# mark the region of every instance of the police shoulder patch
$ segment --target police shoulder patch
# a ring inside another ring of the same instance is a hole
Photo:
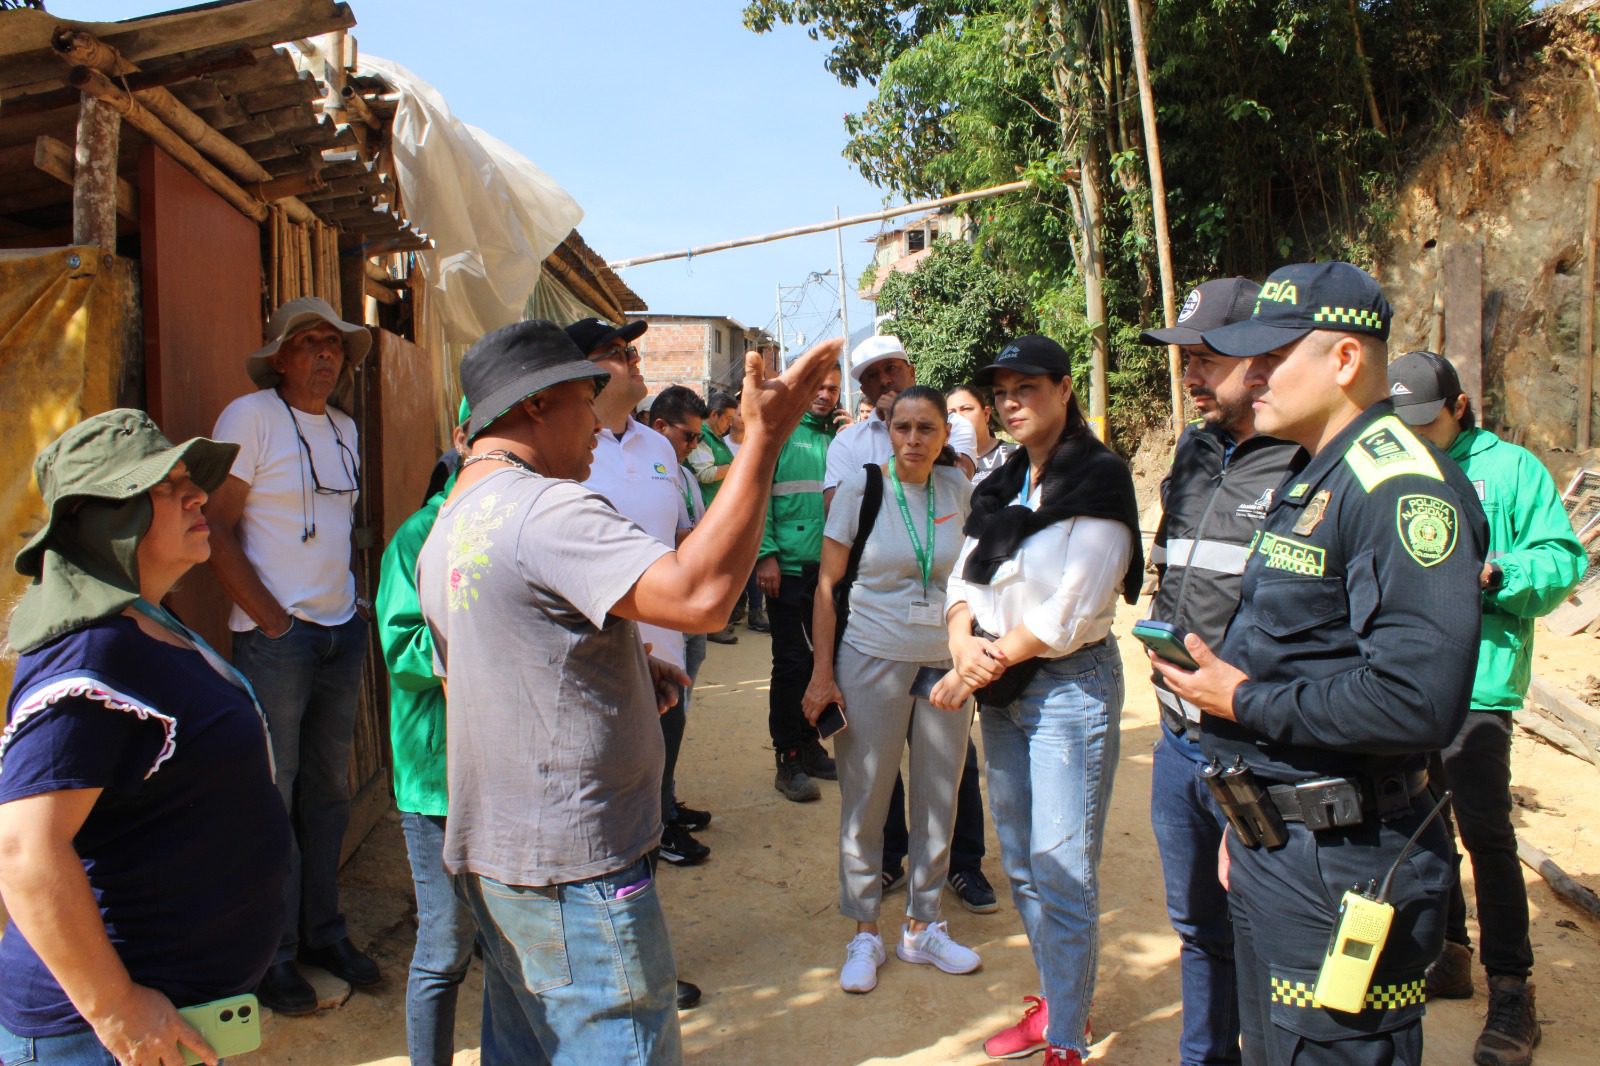
[[[1418,475],[1443,482],[1443,475],[1426,445],[1395,416],[1389,415],[1375,421],[1352,442],[1342,458],[1364,489],[1369,492],[1385,481],[1397,476]]]
[[[1442,563],[1451,555],[1458,539],[1459,517],[1455,506],[1434,496],[1422,494],[1409,494],[1398,497],[1396,514],[1397,529],[1403,547],[1418,564],[1426,568]]]

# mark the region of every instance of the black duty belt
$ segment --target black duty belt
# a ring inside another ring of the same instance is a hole
[[[1228,767],[1214,761],[1203,767],[1200,774],[1240,840],[1248,847],[1279,847],[1288,840],[1284,824],[1298,821],[1314,831],[1358,825],[1373,817],[1386,822],[1400,817],[1410,810],[1411,800],[1428,786],[1426,772],[1414,771],[1368,778],[1327,777],[1286,784],[1273,784],[1258,779],[1238,757]]]

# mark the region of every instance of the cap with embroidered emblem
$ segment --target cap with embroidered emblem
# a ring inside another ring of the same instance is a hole
[[[1173,327],[1144,331],[1138,338],[1140,344],[1155,345],[1173,344],[1181,346],[1197,346],[1202,344],[1202,334],[1206,331],[1249,319],[1261,286],[1250,278],[1234,277],[1207,281],[1188,293]]]
[[[1447,403],[1453,403],[1463,391],[1457,372],[1449,361],[1436,353],[1418,350],[1405,354],[1389,365],[1390,398],[1397,416],[1408,425],[1424,426],[1434,421]]]
[[[1203,332],[1204,344],[1220,354],[1237,357],[1256,357],[1297,342],[1312,331],[1323,330],[1388,338],[1393,311],[1376,279],[1357,266],[1341,262],[1291,264],[1272,272],[1258,295],[1250,319]]]
[[[1046,374],[1070,377],[1071,370],[1069,353],[1053,339],[1040,335],[1025,335],[1010,341],[1000,352],[994,362],[978,371],[973,379],[977,385],[990,386],[997,371],[1009,371],[1028,376]]]

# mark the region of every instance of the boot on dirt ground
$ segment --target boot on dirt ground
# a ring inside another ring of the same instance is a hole
[[[1468,999],[1473,997],[1472,968],[1473,951],[1471,947],[1447,940],[1440,955],[1425,971],[1425,991],[1428,999]]]
[[[802,762],[801,748],[796,747],[776,752],[777,768],[775,778],[775,788],[787,799],[794,802],[812,802],[820,799],[820,789],[815,780],[808,775]]]
[[[1489,980],[1489,1003],[1485,1027],[1474,1048],[1473,1061],[1480,1066],[1530,1066],[1533,1059],[1533,1048],[1537,1046],[1542,1035],[1535,1008],[1535,985],[1515,976],[1490,975]]]
[[[836,762],[822,745],[814,736],[804,741],[799,749],[803,767],[808,775],[813,778],[832,781],[837,780]]]

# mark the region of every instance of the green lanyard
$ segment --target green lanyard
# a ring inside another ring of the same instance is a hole
[[[927,506],[927,545],[925,549],[915,530],[903,487],[892,457],[888,465],[890,478],[915,556],[921,568],[924,594],[926,594],[930,584],[934,548],[935,522],[934,481],[931,473],[926,484]]]

